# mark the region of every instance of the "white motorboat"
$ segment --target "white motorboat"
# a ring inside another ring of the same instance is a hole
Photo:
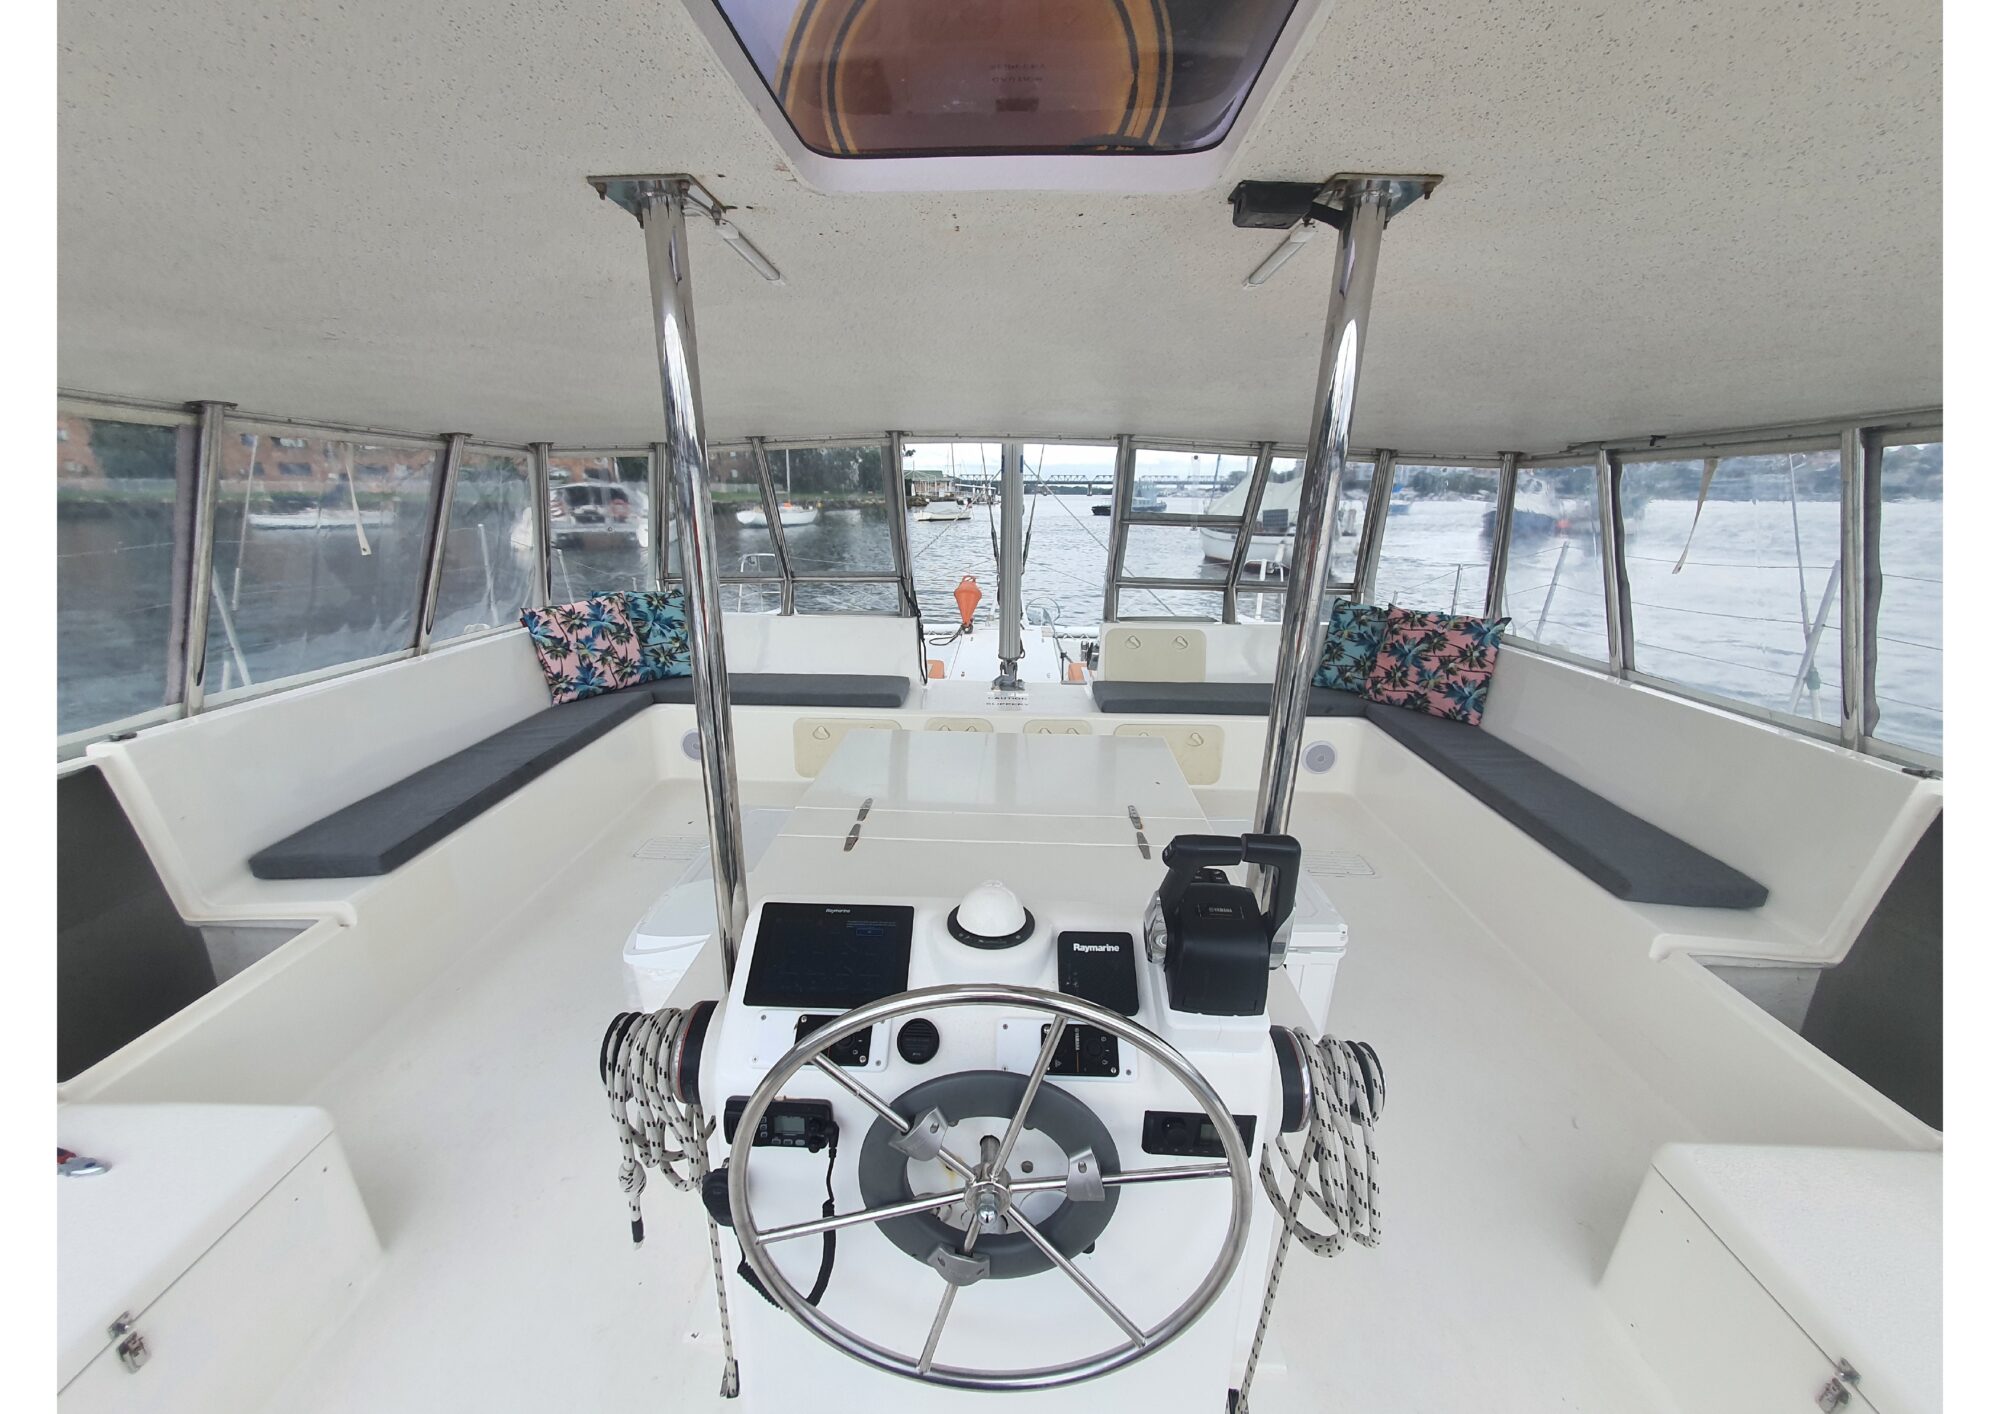
[[[919,522],[944,522],[968,520],[972,515],[970,507],[964,502],[954,497],[941,497],[928,500],[913,513],[913,518]]]
[[[819,507],[803,506],[787,501],[780,504],[778,510],[780,524],[786,529],[816,524],[820,517]],[[753,528],[769,528],[769,517],[761,506],[738,510],[735,518],[740,525]]]
[[[751,1414],[1387,1411],[1939,1414],[1947,1310],[1978,1349],[1975,1236],[1945,1300],[1940,33],[1909,0],[1667,6],[1016,4],[722,0],[606,7],[64,0],[60,53],[57,514],[56,983],[21,984],[55,1018],[56,1270],[18,1279],[56,1313],[57,1372],[17,1360],[21,1407],[213,1414],[743,1410]],[[400,513],[362,536],[258,535],[243,506],[379,463]],[[907,499],[925,477],[993,498],[992,524],[916,532]],[[1979,1031],[1979,938],[1952,955],[1957,1034]],[[1176,509],[1099,519],[1040,485],[1140,504],[1148,487]],[[1977,1076],[1960,1067],[1952,1123],[1977,1132]],[[1967,1355],[1956,1407],[1983,1408],[1985,1372]],[[1438,617],[1328,613],[1335,595]]]
[[[1293,536],[1297,520],[1301,480],[1297,475],[1271,479],[1264,489],[1244,565],[1254,574],[1264,571],[1281,572],[1290,564]],[[1337,534],[1345,538],[1359,537],[1364,513],[1364,501],[1343,495],[1336,503],[1334,524]],[[1233,557],[1236,533],[1205,526],[1201,530],[1203,558],[1227,565]],[[1204,514],[1243,516],[1250,485],[1247,478],[1210,502]]]

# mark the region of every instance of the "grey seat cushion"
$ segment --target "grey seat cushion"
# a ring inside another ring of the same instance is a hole
[[[1270,709],[1271,684],[1264,682],[1133,682],[1100,680],[1092,683],[1092,693],[1100,712],[1112,715],[1192,714],[1242,716],[1267,716]],[[1309,715],[1317,716],[1362,716],[1368,703],[1356,694],[1314,686],[1310,691]]]
[[[693,679],[678,676],[548,708],[320,820],[251,856],[252,875],[264,879],[343,878],[387,874],[637,713],[656,703],[691,703]],[[845,708],[899,708],[909,693],[909,679],[887,675],[737,674],[729,679],[733,704]]]
[[[910,679],[895,675],[790,673],[731,673],[728,681],[732,706],[798,706],[843,709],[866,708],[900,709],[910,692]],[[692,704],[692,677],[674,677],[651,684],[656,703]]]
[[[1740,909],[1757,908],[1767,902],[1768,890],[1743,873],[1632,814],[1480,728],[1391,705],[1368,704],[1366,717],[1404,746],[1615,897],[1635,902]]]
[[[653,703],[650,683],[546,709],[324,818],[251,856],[252,875],[263,879],[344,878],[388,873]]]

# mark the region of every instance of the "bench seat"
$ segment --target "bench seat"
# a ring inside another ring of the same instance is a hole
[[[1100,712],[1110,715],[1146,715],[1269,716],[1271,684],[1267,682],[1157,682],[1097,680],[1090,687]],[[1365,715],[1366,700],[1352,693],[1315,686],[1310,689],[1309,715],[1324,717]]]
[[[1762,884],[1669,833],[1632,814],[1484,730],[1401,707],[1369,703],[1365,716],[1399,743],[1615,897],[1631,902],[1749,910],[1766,904],[1768,892]]]
[[[650,705],[692,703],[692,679],[678,676],[548,708],[325,817],[254,854],[248,863],[254,877],[267,880],[367,877],[389,873]],[[900,707],[909,692],[909,679],[886,675],[736,674],[730,678],[731,702],[742,706],[775,705],[837,708]]]

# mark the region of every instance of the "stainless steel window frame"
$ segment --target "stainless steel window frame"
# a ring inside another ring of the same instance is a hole
[[[1504,512],[1496,521],[1496,538],[1489,575],[1490,592],[1485,616],[1498,617],[1504,608],[1505,580],[1512,539],[1513,503],[1521,476],[1544,470],[1574,470],[1597,466],[1597,456],[1524,457],[1509,453],[1502,456],[1502,491]],[[1532,637],[1503,631],[1502,642],[1510,647],[1542,652],[1567,662],[1604,669],[1616,662],[1616,648],[1607,648],[1610,657],[1598,657],[1555,645],[1544,645]],[[1616,580],[1610,554],[1604,554],[1600,561],[1607,566],[1604,582],[1607,633],[1615,630],[1616,618],[1611,606]],[[1600,543],[1608,545],[1609,512],[1605,481],[1600,468],[1597,482]],[[1513,462],[1511,473],[1506,465],[1510,457]]]
[[[1681,436],[1610,439],[1516,459],[1517,470],[1577,464],[1581,453],[1600,457],[1600,495],[1609,521],[1617,521],[1623,463],[1842,449],[1849,436],[1858,436],[1861,448],[1858,516],[1848,504],[1857,494],[1845,469],[1854,448],[1843,459],[1843,555],[1862,537],[1860,587],[1844,572],[1841,593],[1843,624],[1859,622],[1864,705],[1875,654],[1874,627],[1867,607],[1868,575],[1879,570],[1879,546],[1866,528],[1879,513],[1879,486],[1867,482],[1868,449],[1943,441],[1942,412],[1932,409]],[[1616,676],[1648,688],[1821,739],[1840,741],[1843,729],[1778,712],[1651,676],[1632,667],[1619,625],[1630,618],[1622,582],[1623,544],[1607,557],[1607,622]],[[202,698],[191,707],[186,699],[128,719],[64,735],[58,743],[65,754],[117,732],[189,715],[214,701],[235,702],[392,663],[415,654],[413,648]],[[1372,596],[1394,468],[1405,465],[1501,466],[1502,457],[1379,451],[1353,584],[1345,587],[1360,597]],[[248,425],[279,435],[445,446],[441,436],[358,424],[295,420],[216,404],[230,425]],[[202,404],[179,404],[60,389],[57,408],[67,414],[185,425],[199,421]],[[1119,512],[1130,497],[1129,482],[1114,499],[1114,538],[1106,582],[1106,621],[1116,621],[1116,595],[1123,589],[1159,588],[1228,594],[1230,582],[1121,576],[1124,546]],[[1104,445],[1103,436],[1060,434],[889,433],[890,497],[901,472],[898,444],[922,441],[980,442],[1009,440]],[[205,642],[209,596],[194,593],[190,582],[182,632],[182,681]],[[534,472],[543,596],[547,598],[547,442],[526,446]],[[1927,769],[1941,768],[1941,758],[1863,733],[1848,743],[1860,752]],[[1118,435],[1116,446],[1244,454],[1255,449],[1241,443]],[[191,539],[207,539],[212,564],[214,491],[199,491],[207,463],[198,447],[196,507]],[[900,564],[894,573],[794,577],[798,581],[894,583],[913,596],[913,574]],[[1506,635],[1510,648],[1601,671],[1606,665],[1561,649]],[[663,513],[657,480],[663,462],[657,445],[644,449],[577,449],[583,454],[651,457],[652,504]],[[878,444],[874,437],[767,439],[766,447]],[[1130,517],[1128,524],[1198,524],[1228,517]],[[666,582],[666,536],[654,535],[654,556],[661,582]],[[729,574],[723,582],[766,585],[785,581],[768,576]],[[1848,681],[1853,648],[1843,627],[1843,682]],[[468,446],[519,452],[521,445],[481,440]],[[1298,455],[1296,448],[1272,444],[1264,457]],[[1496,556],[1489,572],[1496,580],[1505,573],[1504,558]]]
[[[1248,545],[1248,537],[1271,458],[1272,443],[1151,439],[1122,434],[1115,465],[1104,612],[1104,622],[1120,622],[1119,597],[1124,590],[1215,592],[1221,594],[1221,619],[1169,614],[1158,616],[1162,621],[1235,622],[1234,586]],[[1251,490],[1242,513],[1234,516],[1193,513],[1134,513],[1129,507],[1136,488],[1136,465],[1140,452],[1243,456],[1251,459]],[[1149,526],[1224,529],[1234,533],[1231,564],[1221,579],[1147,577],[1125,574],[1124,565],[1132,528]]]
[[[56,402],[56,416],[193,430],[195,444],[185,465],[177,465],[173,530],[175,541],[169,585],[169,619],[161,706],[131,716],[62,734],[58,738],[59,753],[75,754],[92,740],[183,716],[188,664],[187,639],[194,614],[206,612],[206,606],[192,603],[195,562],[203,529],[203,518],[197,514],[206,464],[200,405],[173,404],[59,392]]]
[[[1843,552],[1866,517],[1849,512],[1849,497],[1860,496],[1863,513],[1880,489],[1851,485],[1848,475],[1851,458],[1842,445],[1849,434],[1858,434],[1863,447],[1880,432],[1873,424],[1820,424],[1803,425],[1795,438],[1772,437],[1759,432],[1736,441],[1708,434],[1628,451],[1600,450],[1600,466],[1608,469],[1617,524],[1616,583],[1607,585],[1607,602],[1618,610],[1622,627],[1614,632],[1614,651],[1623,648],[1617,676],[1657,692],[1715,708],[1892,761],[1934,769],[1941,767],[1941,758],[1863,735],[1851,738],[1847,716],[1848,614],[1866,619],[1865,604],[1850,601],[1854,578],[1844,571],[1841,588],[1843,665],[1843,721],[1829,724],[1764,707],[1644,672],[1636,667],[1622,527],[1623,472],[1626,466],[1649,462],[1718,459],[1811,452],[1842,452]],[[1934,412],[1928,422],[1919,417],[1897,417],[1884,446],[1943,439]],[[1874,625],[1863,622],[1862,662],[1872,653]],[[1524,645],[1526,651],[1546,652],[1538,646]],[[1865,469],[1859,461],[1852,462],[1857,472]]]
[[[529,467],[530,524],[538,547],[547,540],[547,495],[536,491],[535,450],[532,445],[503,443],[466,437],[451,466],[452,484],[446,488],[432,552],[437,559],[438,583],[427,586],[425,613],[425,638],[418,651],[423,655],[439,647],[474,641],[519,629],[519,623],[498,623],[487,629],[453,635],[441,645],[433,639],[443,560],[450,527],[451,499],[466,456],[481,454],[526,457]],[[545,584],[541,587],[539,603],[549,603]],[[536,564],[541,564],[540,551],[536,548]]]
[[[187,697],[188,715],[198,714],[210,704],[241,701],[284,686],[309,683],[420,654],[432,551],[440,529],[438,496],[448,469],[450,437],[437,433],[412,433],[339,422],[301,421],[241,412],[229,403],[201,403],[196,409],[219,409],[213,468],[204,468],[204,500],[198,498],[195,572],[207,589],[190,595],[191,613],[187,638],[190,687],[204,671],[213,601],[214,526],[221,499],[222,450],[229,437],[247,433],[262,438],[292,438],[344,442],[355,446],[388,445],[432,452],[437,459],[426,499],[426,516],[416,581],[410,588],[413,613],[409,643],[382,653],[262,683],[237,685],[222,693],[207,692],[205,681]],[[245,489],[255,490],[254,476]]]
[[[1367,557],[1365,576],[1357,566],[1357,590],[1365,583],[1369,600],[1374,596],[1382,549],[1386,542],[1389,503],[1397,472],[1406,467],[1450,469],[1496,470],[1504,483],[1510,458],[1518,459],[1518,454],[1504,453],[1473,457],[1443,457],[1433,454],[1387,451],[1376,453],[1376,471],[1372,479],[1362,551]],[[1487,597],[1482,601],[1482,609],[1490,614],[1498,572],[1494,549],[1500,547],[1502,521],[1511,523],[1511,496],[1496,501],[1495,545],[1489,549]]]
[[[1943,756],[1874,736],[1879,714],[1876,698],[1877,630],[1882,574],[1880,559],[1881,471],[1883,454],[1888,448],[1944,442],[1944,428],[1941,418],[1928,421],[1909,419],[1889,427],[1859,426],[1862,476],[1861,557],[1860,589],[1863,642],[1862,718],[1858,746],[1865,753],[1931,772],[1942,772]]]

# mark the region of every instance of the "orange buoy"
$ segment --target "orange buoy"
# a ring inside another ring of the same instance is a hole
[[[971,575],[964,575],[953,595],[961,615],[962,631],[969,632],[977,608],[983,597],[975,577]]]

